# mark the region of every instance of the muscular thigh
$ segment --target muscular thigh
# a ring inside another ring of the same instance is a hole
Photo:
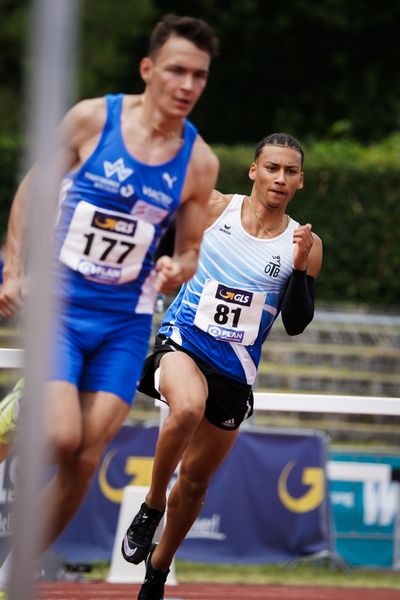
[[[178,351],[165,353],[161,358],[159,366],[159,390],[163,397],[167,398],[171,411],[192,409],[200,411],[203,414],[208,392],[208,388],[206,380],[203,374],[190,356],[182,352]]]
[[[250,417],[253,411],[253,395],[251,386],[234,380],[223,375],[213,366],[207,363],[194,353],[182,347],[163,335],[157,335],[155,342],[153,354],[146,360],[140,387],[141,391],[153,397],[160,398],[160,394],[167,398],[171,407],[176,398],[176,405],[182,409],[186,404],[191,407],[202,395],[204,402],[204,393],[206,401],[204,414],[210,423],[223,430],[232,431],[237,429],[244,420]]]
[[[130,410],[128,404],[116,395],[107,392],[79,393],[75,386],[67,382],[61,381],[54,381],[46,384],[44,410],[46,439],[52,461],[88,449],[93,449],[96,454],[100,454],[106,445],[115,435],[120,428]]]

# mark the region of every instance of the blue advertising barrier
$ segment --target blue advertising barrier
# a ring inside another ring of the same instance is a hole
[[[213,478],[202,512],[178,552],[178,558],[202,562],[251,563],[272,563],[295,558],[330,549],[330,515],[325,473],[326,457],[325,437],[317,432],[283,430],[263,431],[243,429],[231,454]],[[77,515],[53,547],[54,552],[69,562],[90,562],[98,560],[110,560],[124,486],[134,484],[148,487],[159,426],[137,427],[125,425],[106,450],[86,498]],[[2,514],[3,522],[8,524],[7,515]]]
[[[242,430],[233,451],[213,479],[203,510],[177,554],[179,558],[201,562],[250,564],[280,562],[329,549],[330,531],[330,522],[325,483],[325,466],[326,460],[325,437],[316,433],[305,433],[273,432]]]
[[[84,502],[74,519],[54,545],[53,550],[70,562],[89,562],[99,560],[110,560],[123,492],[125,486],[134,484],[146,487],[150,482],[153,459],[159,430],[158,426],[148,427],[136,427],[124,425],[106,450]]]
[[[6,461],[0,464],[0,560],[4,559],[9,549],[9,540],[13,532],[13,510],[15,498],[15,488],[17,476],[17,458],[11,455]]]

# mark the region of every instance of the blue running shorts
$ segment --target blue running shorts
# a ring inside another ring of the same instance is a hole
[[[56,318],[56,323],[52,330],[50,348],[51,365],[48,379],[68,381],[76,386],[81,391],[95,392],[99,391],[110,392],[117,395],[130,405],[133,401],[149,345],[149,339],[151,334],[152,314],[122,314],[70,306],[64,308]]]

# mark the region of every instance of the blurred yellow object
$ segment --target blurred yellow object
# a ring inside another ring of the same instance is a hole
[[[14,433],[16,429],[18,417],[20,410],[20,404],[23,396],[24,388],[24,377],[17,381],[14,387],[0,402],[0,443],[5,445],[9,443],[11,437]]]

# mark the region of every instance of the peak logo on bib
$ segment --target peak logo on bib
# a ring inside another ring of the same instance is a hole
[[[109,161],[104,161],[103,164],[105,173],[107,178],[111,178],[115,173],[119,181],[122,182],[124,181],[134,172],[133,169],[126,167],[125,166],[123,158],[119,158],[113,163]]]
[[[216,293],[216,297],[227,302],[238,304],[244,306],[250,306],[252,301],[253,295],[251,292],[240,290],[233,288],[229,288],[219,283]]]
[[[122,271],[120,267],[109,266],[100,264],[89,260],[81,259],[78,265],[77,271],[82,274],[85,278],[93,280],[101,283],[116,284],[119,280],[121,276]]]
[[[207,329],[207,333],[217,340],[224,341],[241,343],[243,340],[245,332],[242,330],[236,330],[219,326],[213,325],[209,325]]]

